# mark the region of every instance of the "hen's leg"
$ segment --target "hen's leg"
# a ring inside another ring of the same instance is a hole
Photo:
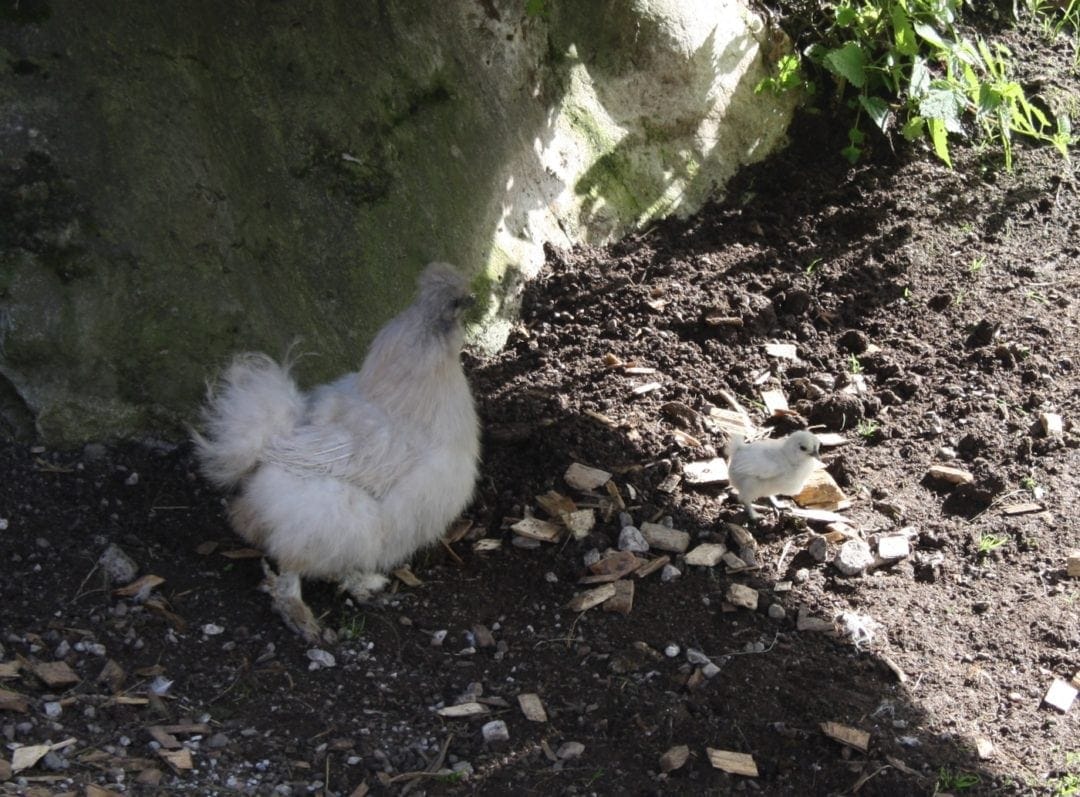
[[[364,571],[355,571],[340,579],[339,583],[341,588],[352,596],[358,603],[370,603],[373,595],[385,588],[389,581],[387,577],[381,574]]]
[[[318,644],[321,640],[321,627],[310,609],[304,602],[301,595],[301,583],[299,573],[284,571],[277,575],[263,559],[265,579],[260,588],[270,594],[274,610],[281,616],[287,626],[310,644]]]

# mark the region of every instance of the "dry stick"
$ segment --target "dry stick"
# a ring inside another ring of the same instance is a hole
[[[782,569],[784,561],[792,545],[792,540],[789,538],[786,542],[784,547],[776,564],[776,572],[778,577],[782,576],[783,571]]]
[[[424,777],[438,776],[445,760],[449,746],[453,738],[453,734],[449,734],[442,745],[438,754],[425,770],[402,773],[391,777],[386,780],[387,784],[403,781],[415,781]],[[413,783],[409,783],[402,791],[401,794],[405,794],[412,787]]]

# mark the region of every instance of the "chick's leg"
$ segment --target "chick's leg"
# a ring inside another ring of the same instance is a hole
[[[385,588],[389,581],[387,577],[381,574],[364,571],[355,571],[343,577],[339,581],[340,587],[360,603],[369,603],[373,595]]]
[[[265,579],[260,588],[270,594],[274,610],[279,614],[290,629],[302,637],[310,644],[320,643],[322,629],[309,607],[304,602],[301,595],[301,581],[298,573],[284,571],[277,575],[263,559]]]

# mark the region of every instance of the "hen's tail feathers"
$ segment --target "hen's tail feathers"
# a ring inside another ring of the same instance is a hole
[[[289,373],[290,361],[282,365],[260,352],[237,355],[224,373],[218,384],[209,386],[206,405],[203,410],[203,433],[194,431],[192,435],[203,474],[215,485],[223,489],[233,487],[256,466],[266,446],[273,437],[291,432],[304,414],[305,400]]]

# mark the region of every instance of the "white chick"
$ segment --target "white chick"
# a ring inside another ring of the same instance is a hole
[[[729,460],[728,467],[730,484],[737,490],[739,499],[745,506],[751,521],[759,518],[751,503],[759,498],[777,495],[793,495],[799,493],[818,463],[817,458],[820,451],[820,443],[816,436],[806,431],[798,431],[783,439],[764,439],[748,443],[738,436],[733,438],[728,447]]]
[[[437,540],[471,500],[478,471],[479,427],[473,399],[459,358],[463,342],[462,315],[473,302],[465,278],[448,264],[432,263],[422,272],[415,301],[381,329],[372,343],[361,369],[303,395],[290,375],[288,361],[283,365],[260,353],[239,354],[225,372],[217,389],[211,388],[203,414],[205,432],[192,434],[204,475],[219,488],[237,491],[229,506],[230,521],[238,533],[278,563],[277,575],[264,563],[267,579],[263,586],[286,623],[309,642],[317,642],[322,629],[301,596],[301,576],[335,581],[361,602],[388,583],[384,573],[406,561],[416,550]]]

